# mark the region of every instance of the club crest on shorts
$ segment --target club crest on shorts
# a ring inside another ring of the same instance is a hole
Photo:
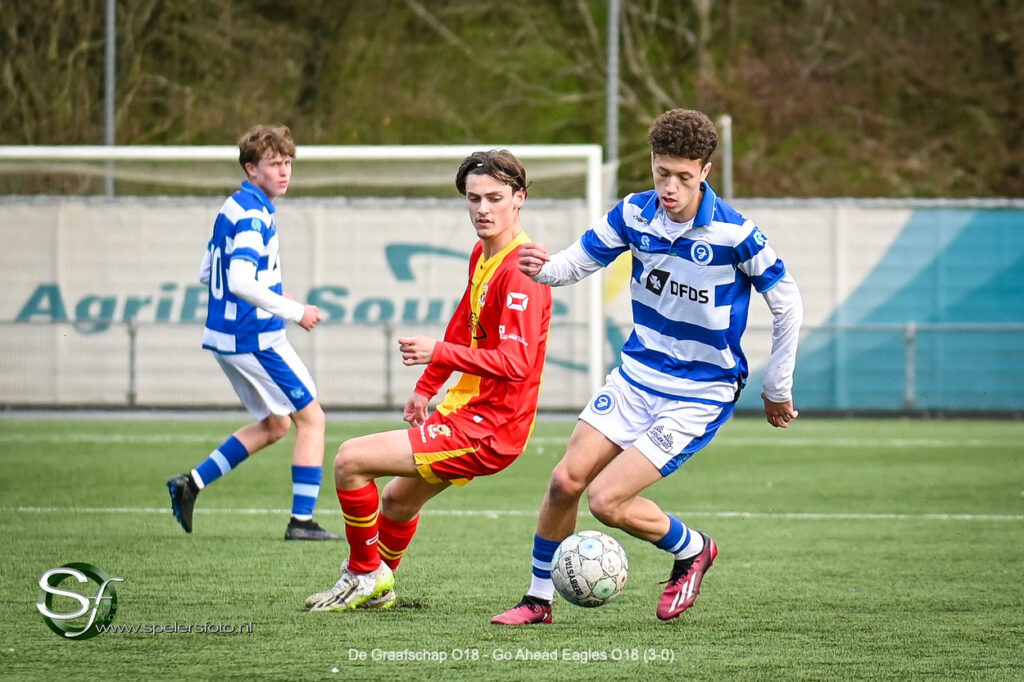
[[[594,398],[590,408],[597,414],[608,414],[614,407],[614,400],[613,395],[607,392],[602,392]]]
[[[451,437],[452,431],[448,425],[442,424],[430,424],[427,428],[427,435],[432,439],[436,438],[440,436],[447,437]]]

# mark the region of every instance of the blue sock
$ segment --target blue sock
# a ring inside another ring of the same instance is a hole
[[[535,535],[532,559],[532,574],[537,577],[543,579],[550,579],[553,555],[560,543],[542,538],[539,535]]]
[[[700,535],[692,532],[685,524],[670,514],[666,514],[670,525],[669,530],[664,537],[654,543],[655,546],[676,555],[676,558],[682,558],[678,554],[691,555],[696,554],[702,547],[702,539]],[[691,551],[699,544],[696,551]]]
[[[318,496],[322,477],[322,468],[318,466],[296,466],[292,465],[293,497],[292,517],[301,520],[311,520]]]
[[[235,468],[250,455],[242,444],[235,436],[231,436],[192,471],[193,478],[200,489],[211,483]]]

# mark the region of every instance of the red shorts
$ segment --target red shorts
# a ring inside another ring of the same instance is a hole
[[[497,452],[490,446],[490,437],[480,438],[467,436],[459,425],[466,417],[460,417],[458,412],[445,415],[435,410],[423,425],[411,428],[407,432],[419,473],[427,482],[436,483],[447,481],[459,486],[464,485],[475,477],[493,474],[502,470],[514,461],[518,455],[505,455]]]

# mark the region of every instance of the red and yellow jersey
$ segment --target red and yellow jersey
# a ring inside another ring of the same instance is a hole
[[[480,241],[474,248],[470,259],[468,286],[446,330],[444,339],[435,346],[433,358],[416,385],[415,391],[429,398],[437,393],[454,371],[463,372],[458,382],[450,388],[437,410],[446,415],[457,413],[468,435],[480,438],[491,436],[491,448],[502,454],[520,454],[524,449],[534,425],[550,324],[552,301],[549,287],[533,281],[518,269],[519,246],[531,240],[522,232],[504,250],[485,261]]]

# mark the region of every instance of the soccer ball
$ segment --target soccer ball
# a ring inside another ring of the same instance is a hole
[[[558,547],[553,556],[551,576],[556,590],[569,602],[582,607],[596,607],[607,603],[615,598],[622,590],[627,580],[628,560],[624,549],[614,538],[600,531],[584,530],[568,536]]]

